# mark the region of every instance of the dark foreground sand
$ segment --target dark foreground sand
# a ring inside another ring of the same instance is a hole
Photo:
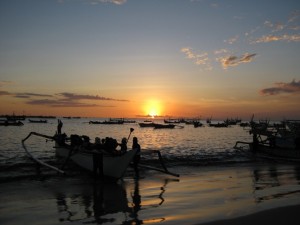
[[[300,223],[300,205],[295,205],[297,206],[290,206],[272,209],[267,210],[249,215],[231,219],[211,222],[209,223],[203,223],[200,225],[223,225],[227,224],[234,225],[265,225],[269,224],[276,225],[299,225]]]
[[[62,176],[54,174],[48,177],[37,175],[29,178],[17,179],[0,183],[0,225],[7,225],[62,225],[69,224],[76,225],[89,224],[93,225],[100,224],[112,225],[123,224],[151,224],[172,225],[176,224],[191,225],[221,225],[225,224],[236,225],[300,225],[300,169],[298,165],[263,164],[219,166],[187,167],[174,167],[171,172],[180,173],[181,177],[175,178],[153,171],[142,171],[140,179],[135,179],[128,175],[124,180],[114,183],[98,182],[84,173],[73,176]]]

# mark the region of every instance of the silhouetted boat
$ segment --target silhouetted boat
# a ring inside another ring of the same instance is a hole
[[[209,126],[212,127],[218,127],[216,128],[224,127],[228,127],[228,124],[224,123],[220,123],[212,124],[214,123],[209,123]]]
[[[158,123],[154,124],[154,128],[157,129],[172,129],[176,126],[173,124],[156,124]]]
[[[29,119],[29,122],[34,123],[46,123],[49,121],[45,120],[35,120]]]
[[[39,160],[29,153],[24,143],[31,135],[34,135],[54,140],[55,142],[55,151],[57,156],[65,158],[67,162],[70,159],[76,164],[82,168],[90,172],[97,173],[104,176],[116,179],[120,179],[125,173],[127,168],[132,161],[138,149],[134,149],[123,152],[116,150],[116,148],[118,145],[115,139],[109,139],[113,141],[103,145],[100,143],[90,143],[88,136],[71,135],[69,138],[64,134],[57,134],[53,137],[41,134],[35,132],[31,132],[26,138],[22,140],[23,147],[29,156],[34,160],[43,165],[53,169],[59,172],[64,173],[64,171],[50,165]],[[133,130],[131,127],[130,135]]]
[[[7,120],[12,121],[16,121],[25,120],[26,118],[26,116],[24,115],[16,115],[12,114],[14,115],[7,115],[6,118]]]
[[[61,156],[59,157],[69,158],[75,163],[81,167],[93,173],[95,169],[95,160],[98,161],[100,160],[99,164],[99,168],[103,167],[103,175],[109,177],[117,179],[121,178],[125,174],[126,170],[136,153],[137,149],[129,150],[125,153],[121,155],[115,155],[104,150],[94,149],[89,149],[81,148],[80,150],[74,151],[74,147],[60,145],[57,141],[55,147],[56,151],[56,155]]]
[[[20,121],[15,121],[3,120],[1,121],[0,122],[0,126],[20,126],[25,125]]]
[[[300,161],[300,120],[288,120],[283,122],[285,126],[271,126],[267,123],[255,123],[251,120],[251,128],[250,132],[253,136],[253,142],[246,142],[238,141],[234,147],[237,149],[242,149],[248,145],[250,150],[257,155],[260,156],[276,159],[282,159],[292,161]]]
[[[32,155],[27,149],[24,142],[32,135],[41,137],[55,141],[55,151],[57,156],[66,158],[65,163],[70,159],[76,164],[86,170],[102,176],[110,177],[116,180],[122,178],[132,160],[136,154],[138,149],[134,149],[122,151],[116,149],[118,145],[117,141],[112,138],[107,138],[104,143],[100,143],[100,139],[95,139],[95,143],[90,143],[88,136],[71,135],[69,138],[65,133],[61,134],[57,131],[55,136],[50,136],[34,132],[31,132],[27,137],[22,140],[22,145],[28,156],[39,164],[57,171],[61,173],[65,173],[63,170],[43,162]],[[152,152],[148,151],[148,155],[153,153],[158,155],[158,158],[162,168],[148,166],[139,164],[141,167],[162,172],[174,176],[180,176],[167,170],[160,151],[154,150]],[[134,129],[130,127],[130,133],[128,137],[129,138]]]
[[[168,120],[164,119],[164,123],[169,123],[167,124],[172,123],[170,124],[177,123],[181,123],[181,121],[179,120],[174,119],[170,119]]]
[[[115,120],[109,119],[111,120],[103,121],[89,121],[89,124],[112,124],[110,125],[115,124],[124,124],[124,121],[122,120]]]
[[[194,121],[193,124],[195,128],[200,127],[204,126],[203,125],[200,121]]]
[[[151,122],[146,122],[142,123],[144,122],[138,124],[140,125],[138,126],[143,127],[153,127],[154,129],[155,123]]]

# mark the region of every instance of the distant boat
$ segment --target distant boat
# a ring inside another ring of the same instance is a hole
[[[103,121],[89,121],[89,124],[112,124],[110,125],[115,124],[124,124],[124,121],[122,120],[115,120],[109,119],[111,120]]]
[[[181,121],[180,120],[170,119],[168,120],[164,119],[164,123],[172,123],[170,124],[177,123],[181,123]]]
[[[224,127],[228,127],[228,124],[224,123],[215,123],[217,124],[210,123],[209,126],[212,127],[218,127],[216,128]]]
[[[206,123],[209,124],[210,124],[212,120],[212,115],[211,117],[206,119]]]
[[[34,123],[46,123],[49,121],[45,120],[35,120],[29,119],[29,122]]]
[[[157,129],[172,129],[177,125],[171,124],[154,124],[154,128]]]
[[[126,123],[137,123],[135,122],[137,121],[128,119],[122,118],[117,118],[113,119],[109,119],[109,121],[121,122]]]
[[[142,127],[153,127],[154,129],[155,124],[155,122],[154,124],[151,120],[150,122],[139,123],[139,126]]]
[[[200,127],[204,126],[203,125],[200,121],[194,121],[193,124],[195,128]]]
[[[20,126],[25,125],[20,121],[15,121],[3,120],[1,121],[0,122],[0,126]]]
[[[12,114],[14,115],[7,115],[6,118],[7,120],[12,121],[16,121],[25,120],[26,118],[26,116],[24,115],[16,115]]]

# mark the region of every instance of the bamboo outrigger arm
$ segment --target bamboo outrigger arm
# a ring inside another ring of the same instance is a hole
[[[150,152],[156,153],[157,153],[157,154],[159,158],[160,163],[162,167],[162,169],[154,167],[153,167],[146,165],[140,163],[139,166],[144,168],[154,170],[167,174],[178,177],[180,177],[180,175],[178,174],[173,173],[168,170],[167,167],[166,167],[161,154],[159,150],[153,150]]]
[[[60,173],[65,174],[65,171],[61,170],[58,168],[50,165],[38,159],[31,154],[27,149],[25,145],[25,141],[32,135],[43,137],[48,139],[55,140],[55,137],[41,134],[34,132],[30,132],[30,133],[27,137],[22,140],[22,145],[25,151],[30,158],[36,162],[41,165],[43,165]]]

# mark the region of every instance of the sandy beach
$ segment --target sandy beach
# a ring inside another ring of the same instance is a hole
[[[182,167],[170,168],[173,172],[181,174],[179,178],[174,177],[153,171],[141,171],[141,179],[132,179],[132,171],[128,172],[123,180],[116,183],[106,182],[95,182],[92,177],[88,176],[84,173],[70,176],[61,176],[53,174],[45,177],[41,175],[28,179],[16,180],[2,183],[0,189],[1,208],[0,221],[1,225],[24,224],[63,224],[71,222],[75,224],[152,224],[156,223],[165,224],[263,224],[267,222],[274,224],[299,224],[299,218],[296,214],[299,209],[300,202],[299,167],[293,165],[263,164],[252,165],[209,166],[197,167]]]

